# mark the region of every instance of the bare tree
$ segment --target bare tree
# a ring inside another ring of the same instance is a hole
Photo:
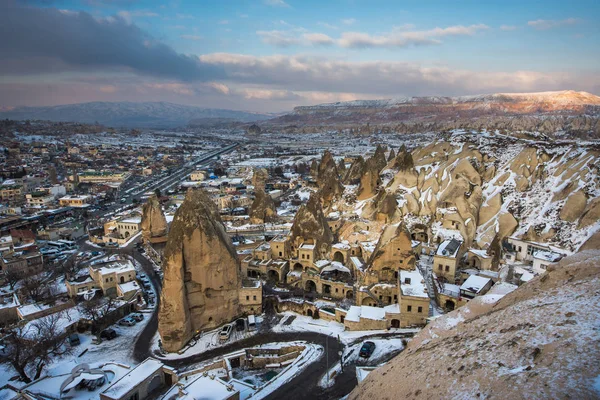
[[[1,362],[10,365],[19,375],[24,382],[28,383],[39,378],[44,368],[56,358],[70,354],[71,348],[65,344],[67,336],[59,322],[65,317],[66,310],[39,319],[13,329],[4,339],[5,346],[4,355]]]
[[[95,297],[91,299],[83,302],[78,305],[81,315],[92,322],[92,325],[102,321],[106,316],[117,308],[113,298],[109,297]]]
[[[12,269],[9,269],[5,270],[4,275],[5,281],[9,284],[10,290],[14,290],[16,283],[23,278],[23,274],[16,271]]]
[[[40,274],[28,276],[24,279],[22,285],[22,289],[23,293],[34,301],[37,302],[45,298],[49,295],[49,288],[48,284],[44,283],[42,278]]]

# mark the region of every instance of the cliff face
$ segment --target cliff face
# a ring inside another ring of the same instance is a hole
[[[166,236],[168,227],[166,219],[163,211],[156,195],[152,195],[143,206],[142,213],[141,229],[144,239],[149,240],[153,238],[157,238]]]
[[[259,224],[267,222],[273,222],[277,215],[276,210],[275,204],[273,200],[270,195],[265,192],[264,190],[260,189],[255,192],[255,198],[251,207],[250,216],[250,222],[254,224]]]
[[[303,242],[312,242],[317,250],[318,254],[322,257],[326,257],[329,253],[333,240],[333,235],[322,210],[321,203],[318,195],[313,193],[306,204],[301,206],[296,215],[290,232],[292,245],[296,248]]]
[[[321,198],[322,198],[324,206],[327,207],[336,199],[342,196],[344,189],[339,177],[338,170],[332,155],[329,151],[325,151],[325,152],[318,167],[317,181]]]
[[[252,183],[255,188],[255,190],[265,190],[266,183],[269,177],[268,171],[264,168],[256,168],[253,170]]]
[[[294,127],[308,131],[307,127],[332,127],[336,129],[346,129],[369,126],[359,132],[370,133],[381,130],[402,133],[412,133],[447,130],[461,128],[517,131],[540,132],[551,135],[558,132],[566,132],[576,136],[585,136],[600,137],[600,97],[584,92],[568,91],[557,92],[527,93],[504,93],[474,96],[454,97],[414,97],[384,100],[351,101],[311,106],[296,107],[292,113],[260,123],[268,127]]]
[[[366,380],[351,393],[350,399],[386,399],[407,398],[426,399],[449,398],[472,399],[478,398],[497,399],[598,398],[598,377],[600,373],[600,291],[600,251],[594,250],[575,254],[548,268],[548,272],[503,297],[499,294],[490,294],[477,298],[458,310],[437,319],[418,334],[401,354],[384,366],[371,373]]]
[[[159,314],[159,331],[166,351],[176,351],[183,347],[193,336],[196,332],[213,328],[230,321],[239,314],[238,294],[239,282],[239,262],[234,248],[224,228],[215,205],[203,191],[190,189],[187,193],[184,201],[176,213],[172,223],[164,253],[164,277]]]

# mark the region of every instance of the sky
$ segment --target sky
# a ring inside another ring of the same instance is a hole
[[[415,96],[453,96],[505,92],[529,92],[573,89],[600,95],[600,1],[426,0],[192,0],[0,0],[0,107],[59,105],[95,101],[163,101],[204,107],[266,112],[284,112],[296,106],[340,101]]]

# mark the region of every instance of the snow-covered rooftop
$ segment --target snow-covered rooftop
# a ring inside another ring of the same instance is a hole
[[[453,258],[457,256],[459,250],[462,243],[456,239],[445,240],[445,241],[441,243],[437,250],[436,255],[441,256]]]
[[[475,275],[470,275],[469,277],[460,287],[461,290],[467,291],[478,294],[483,288],[491,282],[491,279]]]
[[[351,306],[346,315],[345,320],[356,322],[360,322],[360,318],[375,320],[385,320],[385,311],[383,308],[367,306]]]
[[[402,295],[407,296],[419,297],[428,298],[428,296],[424,280],[419,270],[418,269],[410,271],[400,270],[400,287]]]
[[[104,397],[117,400],[122,398],[132,389],[162,369],[163,363],[157,360],[148,357],[147,359],[127,373],[120,379],[115,382],[101,393]]]

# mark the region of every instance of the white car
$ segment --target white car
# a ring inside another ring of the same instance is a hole
[[[232,326],[231,324],[227,324],[223,326],[219,334],[219,339],[222,341],[227,341],[230,337],[232,330]]]

